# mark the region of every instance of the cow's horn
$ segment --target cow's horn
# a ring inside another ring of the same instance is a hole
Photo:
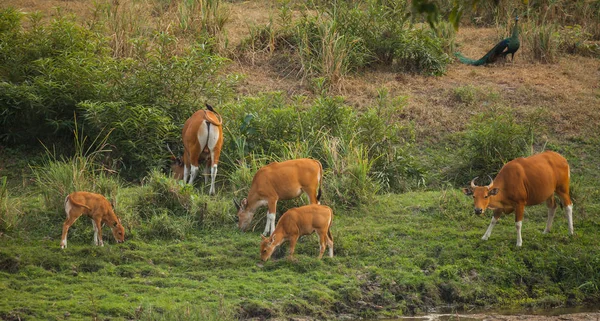
[[[239,201],[238,203],[234,197],[233,202],[239,212],[240,209],[240,206]]]
[[[169,151],[174,158],[175,156],[173,152],[170,148],[169,144],[165,144],[167,145],[168,152]]]
[[[476,177],[471,181],[470,186],[471,184],[471,188],[476,188],[475,181],[478,177]]]
[[[490,183],[487,187],[489,191],[492,187],[493,185],[493,178],[492,180],[491,176],[488,175],[488,176],[490,180]]]

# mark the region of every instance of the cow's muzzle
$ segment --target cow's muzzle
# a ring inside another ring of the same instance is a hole
[[[475,214],[479,215],[483,213],[483,210],[480,208],[475,208],[474,210]]]

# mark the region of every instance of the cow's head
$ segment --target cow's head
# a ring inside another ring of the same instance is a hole
[[[180,180],[183,179],[184,169],[184,164],[181,158],[180,157],[176,157],[172,154],[171,159],[172,162],[170,167],[171,169],[171,173],[176,180]]]
[[[244,231],[248,228],[253,217],[254,213],[248,210],[247,205],[248,207],[248,201],[245,197],[240,203],[237,203],[234,199],[234,203],[238,211],[237,213],[238,221],[238,227],[243,231]]]
[[[275,244],[274,239],[274,235],[269,236],[271,237],[266,237],[263,235],[261,235],[262,240],[260,246],[260,256],[262,261],[266,261],[270,258],[277,246]]]
[[[472,195],[474,202],[474,210],[475,214],[480,214],[484,213],[488,206],[490,201],[490,197],[495,195],[499,192],[499,188],[493,188],[493,181],[490,176],[490,184],[486,186],[478,186],[474,183],[477,177],[471,181],[470,188],[463,188],[463,193],[468,196]]]
[[[120,221],[117,221],[113,222],[111,227],[113,235],[117,243],[123,243],[124,241],[125,234],[125,230]]]

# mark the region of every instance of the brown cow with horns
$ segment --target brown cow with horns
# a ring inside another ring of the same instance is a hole
[[[471,181],[471,187],[462,189],[466,195],[472,195],[474,200],[474,210],[476,214],[481,214],[488,208],[493,209],[494,214],[490,224],[482,239],[487,241],[493,228],[502,214],[509,214],[515,211],[515,222],[517,234],[517,246],[522,246],[521,229],[525,206],[537,205],[545,201],[548,208],[548,215],[546,227],[544,233],[549,233],[557,206],[554,197],[555,192],[565,207],[568,223],[569,233],[573,235],[572,204],[569,193],[570,170],[566,159],[556,152],[546,151],[526,158],[517,158],[505,164],[492,182],[486,186],[478,186],[474,184],[476,178]]]

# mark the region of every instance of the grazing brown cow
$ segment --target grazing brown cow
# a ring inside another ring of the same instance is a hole
[[[264,235],[270,235],[275,229],[276,206],[278,200],[289,200],[300,196],[303,192],[307,194],[309,198],[310,204],[318,204],[321,194],[321,183],[323,172],[320,161],[306,158],[279,162],[274,162],[260,168],[254,176],[247,198],[243,199],[239,205],[234,199],[238,212],[238,227],[242,230],[246,230],[250,224],[256,210],[260,207],[266,205],[268,206],[267,219]]]
[[[522,246],[521,229],[525,206],[537,205],[545,201],[548,208],[548,218],[544,234],[550,231],[557,205],[554,199],[555,192],[566,207],[566,214],[568,221],[569,234],[573,235],[572,204],[569,193],[570,170],[566,159],[556,152],[546,151],[526,158],[517,158],[505,164],[497,175],[488,186],[476,186],[473,178],[470,188],[464,188],[463,192],[467,195],[472,195],[474,200],[474,210],[476,214],[481,214],[488,208],[493,209],[494,215],[489,226],[482,239],[487,241],[493,228],[502,214],[509,214],[515,211],[515,218],[517,234],[517,246]]]
[[[262,239],[260,247],[260,256],[263,261],[267,261],[271,256],[274,250],[288,239],[290,243],[290,259],[292,259],[297,241],[300,236],[312,234],[314,231],[319,235],[320,249],[319,259],[321,259],[327,246],[329,249],[329,257],[333,257],[333,239],[330,230],[333,218],[333,212],[331,208],[323,205],[312,204],[304,206],[290,209],[282,215],[272,235],[268,237],[261,235]]]
[[[66,219],[63,225],[61,241],[60,245],[63,249],[67,247],[67,234],[70,227],[81,215],[85,215],[91,218],[94,229],[94,241],[96,245],[103,246],[102,235],[102,224],[105,223],[110,227],[117,243],[121,243],[124,241],[125,231],[120,221],[114,212],[111,205],[105,197],[99,194],[87,192],[75,192],[68,195],[65,199],[65,205]]]
[[[175,160],[172,170],[177,178],[181,173],[181,167],[183,167],[183,177],[184,183],[193,184],[198,172],[200,158],[207,163],[204,170],[205,184],[208,179],[208,172],[210,171],[211,182],[210,187],[209,194],[215,194],[215,182],[220,154],[222,149],[223,139],[222,118],[211,106],[207,104],[207,110],[199,110],[186,120],[182,132],[182,136],[184,148],[183,162]]]

